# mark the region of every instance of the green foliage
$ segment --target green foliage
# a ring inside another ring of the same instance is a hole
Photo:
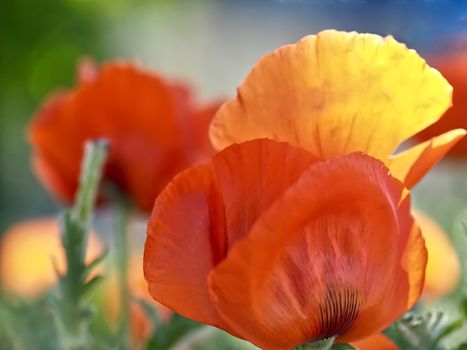
[[[336,338],[334,337],[335,338],[331,338],[318,341],[306,344],[301,345],[296,348],[296,350],[329,350],[333,349],[344,350],[348,350],[355,349],[354,347],[349,344],[342,343],[336,344],[335,342]]]
[[[195,329],[201,327],[201,324],[177,314],[173,313],[170,319],[167,323],[161,322],[158,316],[152,312],[150,314],[154,324],[155,331],[147,346],[147,350],[167,350],[182,338]],[[148,310],[148,306],[147,303],[145,309]]]
[[[219,329],[209,326],[202,325],[204,326],[196,327],[187,333],[173,345],[171,349],[184,350],[216,350],[220,349],[227,350],[257,350],[258,348],[248,342],[235,337]]]
[[[101,275],[90,278],[93,269],[104,257],[99,257],[88,265],[85,262],[85,255],[88,233],[99,186],[104,163],[107,156],[107,143],[102,141],[87,142],[81,172],[80,183],[74,207],[63,214],[61,227],[62,243],[65,253],[67,268],[66,272],[59,275],[58,295],[51,299],[61,345],[64,349],[71,350],[86,349],[94,343],[90,330],[90,322],[93,315],[93,308],[86,303],[88,296],[101,279]]]
[[[54,327],[52,327],[53,321],[49,305],[47,298],[42,298],[35,300],[24,300],[16,298],[0,296],[0,349],[11,350],[36,349],[47,350],[52,350],[56,349],[57,339],[57,334]]]
[[[459,319],[451,320],[441,311],[428,311],[423,313],[409,312],[387,329],[385,330],[385,334],[391,338],[401,349],[410,350],[417,350],[421,349],[432,350],[440,350],[444,349],[442,341],[448,336],[461,328],[464,324],[466,314],[462,315]]]
[[[354,347],[349,344],[335,344],[332,349],[339,350],[350,350],[355,349]]]

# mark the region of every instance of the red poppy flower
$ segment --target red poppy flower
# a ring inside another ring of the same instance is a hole
[[[289,349],[307,342],[330,337],[338,337],[338,341],[356,341],[381,331],[414,305],[422,290],[427,256],[424,242],[410,215],[409,197],[401,183],[390,175],[382,162],[359,152],[321,162],[311,152],[284,143],[263,139],[233,145],[216,154],[210,163],[193,167],[179,174],[158,197],[149,223],[144,259],[144,271],[151,295],[158,301],[185,316],[223,329],[264,349]]]
[[[437,68],[450,83],[454,87],[453,100],[453,105],[443,116],[440,120],[428,128],[419,133],[416,138],[420,140],[425,140],[454,128],[462,128],[467,129],[467,51],[466,49],[449,54],[435,56],[429,59],[430,64]],[[449,153],[450,156],[459,157],[467,157],[467,139],[463,138]]]
[[[394,176],[401,180],[409,188],[415,185],[436,162],[443,158],[447,151],[466,134],[464,129],[453,130],[399,153],[393,154],[403,142],[439,119],[451,103],[452,88],[439,72],[429,67],[417,53],[390,37],[383,38],[377,35],[341,32],[328,30],[315,35],[306,36],[295,44],[284,46],[264,57],[257,63],[238,90],[237,97],[224,104],[214,118],[211,129],[211,138],[216,148],[221,149],[231,144],[263,137],[286,142],[306,149],[323,160],[357,151],[364,152],[385,162]]]
[[[108,63],[98,69],[86,61],[79,74],[79,84],[72,90],[53,94],[35,116],[30,125],[28,134],[34,153],[33,161],[37,174],[51,192],[64,201],[71,202],[76,192],[81,159],[83,152],[83,144],[87,139],[106,138],[111,142],[111,150],[105,173],[105,179],[113,183],[133,200],[141,210],[149,210],[152,206],[156,195],[175,174],[198,160],[210,155],[212,151],[206,144],[208,122],[219,104],[199,108],[194,106],[189,91],[185,86],[169,83],[160,76],[143,70],[132,64],[119,62]]]

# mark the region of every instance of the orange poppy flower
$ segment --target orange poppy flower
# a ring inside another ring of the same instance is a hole
[[[144,271],[151,295],[158,301],[184,316],[221,328],[262,348],[272,350],[289,349],[304,343],[334,336],[345,342],[357,341],[381,331],[414,305],[422,290],[427,255],[424,242],[410,215],[409,196],[404,193],[404,185],[390,175],[382,162],[361,153],[357,153],[321,162],[312,153],[285,143],[261,139],[230,146],[214,156],[211,163],[193,167],[179,174],[158,197],[149,223],[144,258]]]
[[[455,250],[447,235],[441,227],[431,218],[418,210],[414,210],[413,215],[419,226],[425,240],[429,258],[427,263],[424,292],[424,299],[431,300],[447,295],[453,291],[457,286],[461,276],[461,269],[459,260]]]
[[[120,62],[107,63],[98,70],[86,60],[79,73],[79,84],[73,90],[53,94],[35,116],[30,125],[28,134],[34,153],[33,163],[37,174],[51,192],[64,201],[71,202],[77,188],[80,163],[83,152],[83,144],[87,139],[106,138],[111,142],[111,150],[105,173],[105,179],[113,183],[133,200],[141,210],[150,210],[157,194],[175,174],[189,165],[211,154],[206,142],[209,121],[219,104],[199,108],[194,106],[188,89],[184,86],[169,83],[160,76],[143,70],[132,64]]]
[[[42,218],[16,223],[3,234],[0,246],[0,276],[1,286],[8,292],[27,298],[38,297],[57,283],[57,277],[53,263],[54,262],[58,271],[63,273],[66,267],[64,251],[61,245],[58,222],[56,218]],[[102,244],[95,234],[90,234],[89,239],[86,259],[89,263],[103,252]]]
[[[321,159],[327,159],[357,151],[361,151],[385,162],[395,177],[401,180],[409,188],[416,184],[433,165],[442,158],[451,147],[465,135],[465,130],[459,129],[450,131],[398,154],[393,154],[403,142],[439,119],[451,103],[452,88],[439,72],[429,67],[416,52],[399,43],[390,36],[385,38],[376,35],[341,32],[328,30],[315,35],[306,36],[295,44],[284,46],[264,57],[257,63],[238,90],[237,97],[223,105],[213,120],[210,132],[215,148],[221,149],[231,144],[258,138],[269,138],[305,148]]]
[[[429,59],[430,64],[437,68],[450,83],[454,87],[453,100],[453,107],[448,110],[440,120],[428,128],[419,133],[416,138],[421,140],[425,140],[441,133],[452,129],[461,127],[467,130],[467,51],[466,49],[445,55],[435,56]],[[459,157],[467,157],[467,139],[463,139],[456,145],[452,149],[449,153],[450,156]]]

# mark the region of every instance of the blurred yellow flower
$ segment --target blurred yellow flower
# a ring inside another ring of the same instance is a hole
[[[428,260],[425,279],[424,295],[425,299],[430,300],[444,296],[448,294],[454,290],[459,282],[461,270],[459,260],[455,250],[448,236],[440,226],[432,219],[425,214],[417,210],[413,210],[413,214],[421,230],[424,237],[428,253]]]
[[[6,291],[27,298],[38,297],[58,282],[53,263],[59,272],[64,272],[66,267],[64,253],[61,245],[58,222],[56,218],[49,217],[24,221],[14,224],[4,233],[0,247],[0,279],[2,288]],[[90,261],[98,256],[104,251],[101,243],[95,234],[90,234],[86,260]]]

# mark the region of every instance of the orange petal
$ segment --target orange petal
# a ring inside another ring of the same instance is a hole
[[[451,148],[465,136],[466,131],[462,129],[455,129],[433,138],[430,140],[410,148],[390,158],[388,162],[388,166],[395,177],[402,180],[407,188],[411,188],[416,185],[431,168],[446,155]]]
[[[317,159],[308,152],[287,144],[269,140],[255,140],[232,146],[215,155],[212,164],[192,168],[178,176],[174,180],[161,194],[156,201],[153,213],[149,222],[144,261],[146,279],[149,283],[150,294],[158,301],[181,314],[205,323],[212,324],[234,333],[218,316],[208,300],[207,280],[208,272],[226,256],[228,248],[247,233],[260,215],[296,181],[305,169]]]
[[[208,164],[191,168],[178,175],[167,187],[157,199],[149,222],[144,254],[144,274],[149,286],[149,293],[159,302],[185,316],[202,322],[220,327],[224,326],[224,322],[220,319],[209,298],[207,288],[207,275],[214,265],[216,258],[219,254],[218,235],[224,234],[216,225],[216,219],[213,212],[217,203],[210,204],[211,189],[213,180],[212,168]]]
[[[426,269],[426,276],[424,292],[424,297],[429,300],[441,297],[447,295],[455,289],[460,279],[460,263],[455,250],[447,235],[441,227],[432,219],[425,214],[417,210],[413,210],[413,214],[421,229],[426,245],[428,252],[428,263]]]
[[[220,194],[223,200],[226,216],[226,233],[229,247],[237,240],[247,234],[252,226],[265,210],[293,184],[309,166],[319,160],[307,151],[285,143],[281,143],[265,139],[259,139],[239,144],[232,145],[216,155],[213,159],[213,163]]]
[[[383,334],[376,334],[359,341],[353,343],[351,344],[359,350],[398,350],[397,345],[392,342],[388,337]]]
[[[321,158],[326,159],[356,151],[361,151],[385,161],[400,143],[437,120],[450,105],[452,88],[437,71],[429,67],[417,53],[390,37],[383,38],[377,35],[341,32],[328,30],[315,35],[307,36],[295,44],[287,45],[264,57],[258,62],[238,90],[237,97],[223,105],[213,121],[211,128],[211,138],[216,148],[221,149],[233,143],[258,138],[268,138],[286,142],[307,149]]]
[[[361,154],[353,155],[315,164],[305,171],[299,181],[294,185],[261,216],[246,237],[238,241],[229,252],[228,256],[209,275],[211,296],[221,316],[242,337],[265,349],[289,349],[307,341],[339,335],[344,340],[359,339],[379,331],[391,323],[406,311],[411,295],[409,273],[400,266],[403,256],[413,249],[425,248],[408,245],[413,222],[410,216],[408,197],[400,204],[404,186],[388,175],[388,171],[379,161]],[[418,271],[423,276],[424,268]]]
[[[442,54],[428,58],[428,62],[441,72],[443,76],[447,79],[454,89],[453,98],[453,106],[443,116],[440,120],[428,128],[419,133],[415,138],[418,140],[426,140],[452,129],[459,128],[467,129],[467,50],[465,48],[449,54]],[[449,156],[467,157],[467,138],[463,138],[449,153]]]
[[[3,234],[0,249],[0,277],[2,288],[11,293],[25,297],[37,297],[57,283],[57,278],[53,263],[54,262],[59,272],[65,272],[65,258],[60,239],[58,220],[54,218],[42,218],[19,222],[11,227]],[[97,257],[103,250],[101,243],[95,234],[90,234],[86,257],[88,262]]]

